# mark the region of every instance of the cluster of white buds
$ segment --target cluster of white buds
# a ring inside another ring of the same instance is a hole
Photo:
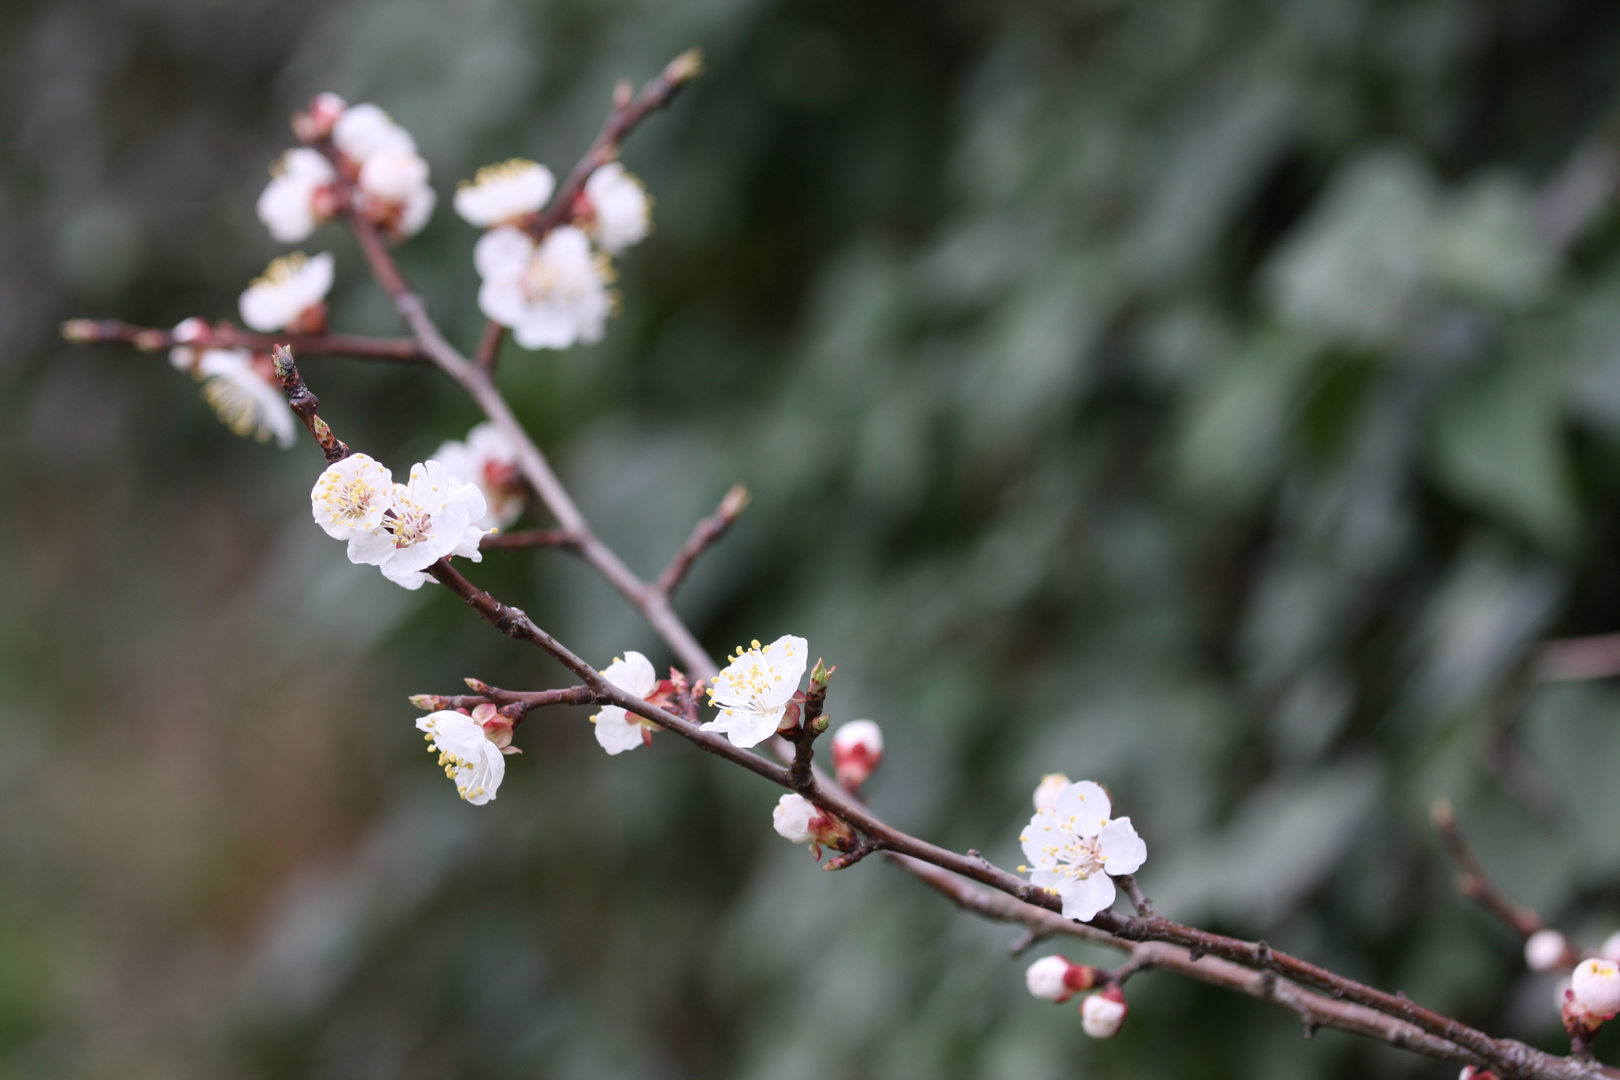
[[[447,777],[453,781],[461,798],[474,805],[483,805],[495,798],[505,772],[504,755],[521,752],[511,745],[512,722],[500,714],[496,706],[486,703],[477,706],[470,714],[457,710],[436,711],[417,720],[417,727],[425,733],[429,751],[438,753],[438,760]]]
[[[672,669],[670,679],[659,680],[651,663],[642,653],[627,650],[623,658],[617,658],[599,673],[617,689],[660,707],[666,706],[676,694],[687,689],[684,677]],[[650,745],[653,733],[662,729],[655,722],[633,715],[620,706],[607,705],[591,716],[597,741],[609,755],[616,755],[643,745]]]
[[[820,859],[823,845],[839,850],[848,850],[854,845],[855,835],[850,826],[795,792],[781,796],[773,813],[773,825],[777,833],[794,844],[809,844],[815,858]]]
[[[1036,812],[1020,838],[1029,865],[1019,869],[1031,873],[1031,883],[1061,897],[1064,918],[1087,922],[1113,903],[1116,891],[1110,875],[1132,874],[1146,861],[1146,846],[1127,817],[1110,819],[1111,803],[1104,789],[1090,780],[1059,786],[1049,776],[1035,792]]]
[[[289,243],[301,241],[343,209],[346,195],[359,213],[397,239],[415,235],[429,221],[437,197],[429,182],[430,167],[418,152],[414,139],[379,107],[370,103],[350,106],[334,94],[320,94],[312,102],[309,111],[294,119],[295,130],[307,143],[328,144],[333,158],[310,146],[288,150],[272,168],[272,179],[259,198],[257,213],[276,240]]]
[[[725,669],[716,675],[708,691],[711,701],[719,710],[717,718],[702,725],[702,729],[723,732],[734,745],[745,748],[753,747],[776,733],[779,727],[797,724],[797,716],[788,719],[788,707],[797,691],[807,664],[808,647],[805,638],[785,635],[764,647],[755,639],[747,650],[739,646]]]
[[[170,351],[171,365],[201,381],[203,398],[234,433],[266,443],[272,439],[283,449],[293,445],[298,424],[286,401],[270,358],[238,347],[221,347],[211,344],[213,331],[203,319],[189,318],[177,325],[171,335],[176,343]]]
[[[319,334],[325,330],[327,309],[325,299],[333,283],[334,271],[333,256],[327,251],[308,259],[301,251],[271,261],[263,275],[252,282],[239,298],[239,308],[244,323],[253,330],[268,333],[285,330],[295,333]]]
[[[1561,1013],[1564,1024],[1573,1039],[1590,1037],[1604,1023],[1620,1012],[1620,965],[1606,958],[1589,958],[1576,965],[1571,975],[1569,987],[1564,990]]]
[[[832,747],[836,775],[839,785],[853,792],[858,791],[881,763],[884,750],[882,731],[872,720],[855,720],[841,726],[833,736]]]
[[[1092,989],[1096,984],[1098,973],[1096,968],[1090,965],[1075,964],[1058,954],[1036,960],[1026,971],[1026,986],[1032,996],[1057,1003],[1066,1002],[1076,994]]]
[[[348,556],[355,564],[376,565],[389,580],[413,590],[431,578],[422,571],[444,556],[458,555],[480,562],[479,540],[490,531],[475,524],[486,512],[484,497],[477,485],[460,481],[434,459],[412,466],[408,485],[395,483],[389,470],[369,456],[356,453],[326,467],[311,492],[314,521],[333,538],[348,541]]]
[[[558,224],[537,243],[528,228],[555,188],[552,174],[543,166],[520,158],[483,168],[456,192],[456,212],[471,224],[488,230],[475,247],[474,262],[480,277],[479,307],[488,318],[510,329],[521,347],[559,349],[600,340],[613,303],[608,287],[612,279],[611,257],[648,235],[650,202],[640,182],[614,161],[595,170],[569,209],[570,223]]]
[[[484,495],[487,512],[473,524],[490,529],[500,529],[509,525],[520,516],[527,503],[528,489],[519,470],[517,452],[511,442],[493,423],[484,422],[470,430],[464,442],[452,440],[444,442],[433,455],[453,476],[464,482],[476,484]]]

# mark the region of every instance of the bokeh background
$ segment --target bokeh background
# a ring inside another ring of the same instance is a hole
[[[461,805],[422,749],[407,694],[454,691],[465,674],[520,688],[555,685],[561,674],[430,587],[411,595],[347,560],[307,519],[318,454],[234,439],[159,356],[65,346],[54,333],[63,317],[234,317],[237,292],[278,253],[251,210],[295,108],[323,88],[382,104],[419,138],[442,208],[399,257],[455,340],[476,340],[471,231],[446,206],[456,179],[518,153],[565,172],[597,130],[616,78],[643,79],[688,45],[705,49],[710,73],[629,143],[624,158],[656,194],[656,234],[621,263],[622,310],[599,347],[503,356],[501,381],[606,537],[649,575],[734,480],[758,496],[731,537],[698,568],[679,604],[714,651],[794,631],[839,668],[830,711],[883,723],[890,759],[869,790],[879,811],[913,832],[1010,863],[1041,772],[1103,780],[1150,844],[1145,887],[1173,915],[1267,940],[1500,1032],[1560,1047],[1551,982],[1525,974],[1513,937],[1456,898],[1426,812],[1445,796],[1508,891],[1589,940],[1620,926],[1620,700],[1609,681],[1539,682],[1531,658],[1539,640],[1620,631],[1620,229],[1613,213],[1620,9],[1601,0],[1074,1],[640,0],[15,0],[0,18],[0,1076],[114,1078],[1288,1078],[1455,1074],[1332,1031],[1307,1041],[1286,1013],[1161,975],[1131,983],[1132,1020],[1112,1044],[1085,1040],[1074,1011],[1030,1000],[1006,929],[973,921],[876,860],[834,877],[771,832],[772,790],[671,740],[610,761],[579,713],[533,716],[495,804]],[[476,414],[432,373],[333,359],[304,365],[339,433],[398,468],[467,430]],[[475,575],[601,665],[626,647],[669,658],[621,601],[563,554],[493,553]],[[332,226],[304,247],[337,253],[336,326],[386,334],[397,328],[347,237]]]

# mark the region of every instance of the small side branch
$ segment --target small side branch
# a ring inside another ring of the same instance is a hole
[[[657,579],[655,587],[667,596],[673,594],[697,559],[710,547],[724,536],[750,502],[751,496],[744,484],[733,485],[724,497],[715,513],[701,520],[666,568]]]
[[[245,348],[259,352],[269,352],[277,345],[286,345],[302,356],[348,356],[368,360],[413,363],[425,363],[429,359],[412,338],[383,338],[333,334],[264,334],[245,331],[227,322],[211,324],[205,341],[177,342],[173,331],[139,326],[114,320],[73,319],[62,324],[61,333],[65,340],[76,344],[123,343],[145,352],[163,351],[182,344],[198,348]]]
[[[564,529],[535,529],[492,534],[483,537],[479,545],[481,550],[525,549],[539,547],[549,547],[579,552],[581,544],[578,538]]]
[[[336,437],[324,420],[318,416],[319,399],[310,391],[300,375],[294,362],[292,353],[285,345],[276,345],[272,354],[276,373],[291,408],[318,443],[328,463],[332,464],[348,456],[350,452],[349,447]]]
[[[595,703],[598,699],[595,691],[584,685],[543,691],[509,691],[493,687],[475,680],[467,680],[476,693],[467,695],[413,695],[409,700],[414,707],[427,711],[473,708],[481,704],[521,705],[528,709],[560,705],[586,705]]]
[[[1544,927],[1543,922],[1533,910],[1513,904],[1494,883],[1467,842],[1450,803],[1443,800],[1435,803],[1431,811],[1432,822],[1445,848],[1462,872],[1456,882],[1457,892],[1478,905],[1499,920],[1520,937],[1526,939]]]

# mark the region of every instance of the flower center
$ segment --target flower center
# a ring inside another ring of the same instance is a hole
[[[424,508],[403,498],[396,498],[394,507],[386,513],[383,528],[393,536],[395,549],[413,546],[431,535],[432,517]]]
[[[376,489],[362,479],[356,478],[347,483],[330,485],[322,494],[321,499],[328,507],[334,518],[340,521],[362,521],[368,516],[377,493]]]

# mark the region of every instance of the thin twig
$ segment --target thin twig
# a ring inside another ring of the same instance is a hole
[[[348,456],[350,452],[349,446],[336,437],[324,420],[318,416],[319,399],[308,388],[299,374],[291,352],[286,346],[276,345],[272,353],[275,372],[291,409],[299,418],[321,449],[328,463],[332,464]]]
[[[429,358],[412,338],[382,338],[335,334],[263,334],[243,330],[228,322],[211,323],[205,341],[176,341],[173,331],[139,326],[115,320],[72,319],[62,324],[61,333],[65,339],[76,344],[117,343],[127,344],[146,352],[166,350],[181,345],[197,348],[243,348],[268,353],[277,344],[289,345],[302,357],[336,355],[379,361],[419,363]]]
[[[493,320],[488,320],[473,355],[473,363],[481,370],[487,372],[492,371],[498,358],[505,334],[505,327]]]
[[[1527,939],[1545,926],[1537,913],[1530,909],[1513,904],[1495,884],[1467,842],[1450,802],[1442,800],[1435,803],[1431,812],[1432,822],[1446,850],[1462,871],[1456,882],[1456,891],[1491,914],[1521,938]]]
[[[667,567],[658,577],[656,587],[667,596],[672,594],[684,579],[693,564],[701,554],[723,537],[750,502],[751,497],[745,485],[736,484],[725,494],[715,513],[701,520]]]
[[[1151,902],[1142,891],[1134,875],[1122,875],[1115,879],[1130,900],[1138,915],[1148,916],[1155,914]]]
[[[1599,679],[1620,675],[1620,633],[1582,637],[1548,640],[1535,650],[1532,670],[1535,681],[1573,681]]]
[[[480,549],[485,551],[500,549],[525,549],[539,547],[548,547],[578,551],[579,543],[575,536],[561,529],[536,529],[486,535],[480,542]]]

